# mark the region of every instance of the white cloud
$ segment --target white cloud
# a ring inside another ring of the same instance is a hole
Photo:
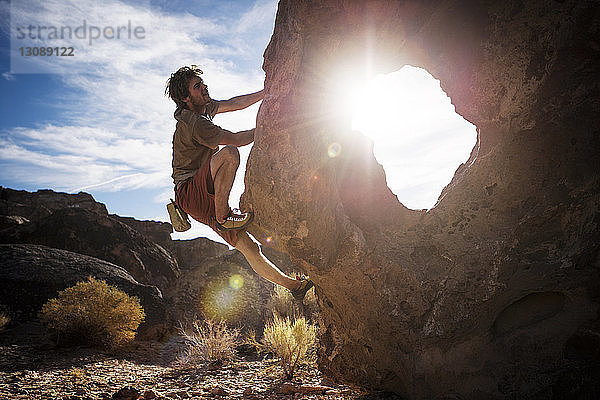
[[[10,17],[10,2],[7,0],[0,0],[0,32],[2,32],[8,35],[10,28],[10,23],[9,25]]]
[[[218,22],[188,14],[172,14],[142,6],[135,6],[114,0],[102,2],[101,8],[95,0],[73,1],[56,0],[30,1],[13,3],[11,14],[13,21],[27,21],[34,24],[78,27],[85,18],[88,25],[115,26],[129,19],[137,26],[144,26],[145,38],[138,40],[96,40],[91,46],[72,40],[79,53],[69,59],[52,60],[63,73],[60,77],[65,84],[75,90],[56,96],[61,123],[42,124],[35,128],[14,127],[0,137],[4,143],[0,152],[0,163],[9,163],[11,178],[35,185],[73,191],[88,188],[113,191],[137,188],[157,188],[172,193],[171,168],[171,143],[175,122],[172,116],[174,105],[164,94],[164,85],[170,74],[182,65],[201,64],[214,97],[222,99],[261,89],[264,77],[261,70],[249,71],[238,68],[236,61],[247,56],[247,48],[239,43],[254,35],[253,24],[264,24],[274,17],[274,1],[258,2],[242,18],[245,28],[239,31],[240,25],[220,18]],[[233,131],[254,128],[257,106],[242,112],[219,115],[214,122]],[[267,35],[257,52],[261,54],[269,40]],[[41,62],[43,57],[32,57],[33,61]],[[3,74],[4,79],[10,79],[11,74]],[[164,195],[154,199],[162,202]]]
[[[69,189],[70,192],[88,191],[91,189],[101,189],[111,191],[132,190],[151,187],[163,187],[165,180],[169,177],[159,171],[155,173],[136,173],[128,174],[112,178],[106,181],[92,184],[82,187]]]

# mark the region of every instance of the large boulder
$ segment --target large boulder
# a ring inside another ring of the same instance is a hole
[[[111,216],[79,208],[60,208],[49,215],[34,222],[19,225],[7,230],[0,232],[0,241],[7,243],[34,243],[71,251],[102,259],[119,265],[126,269],[137,281],[155,285],[161,288],[165,288],[179,276],[179,270],[176,259],[161,246],[148,240],[147,237]]]
[[[167,338],[173,331],[174,324],[168,307],[160,291],[157,287],[139,283],[125,270],[119,266],[99,259],[67,251],[34,244],[0,244],[0,304],[8,313],[13,324],[35,320],[43,304],[48,300],[57,296],[59,292],[91,277],[103,280],[130,295],[138,297],[146,315],[145,319],[138,329],[138,338],[148,340],[161,340]]]
[[[394,391],[408,398],[507,398],[592,397],[598,394],[600,341],[599,303],[600,171],[600,94],[597,81],[600,68],[600,5],[596,2],[561,1],[513,2],[280,0],[272,41],[265,52],[266,94],[259,111],[254,145],[248,160],[243,205],[256,211],[251,232],[264,243],[288,253],[316,282],[324,320],[322,368],[331,376]],[[386,186],[384,173],[373,157],[370,142],[351,129],[350,120],[330,112],[338,99],[328,96],[330,84],[340,73],[340,67],[353,69],[354,76],[395,71],[408,64],[423,67],[439,80],[460,115],[478,127],[478,141],[468,161],[460,167],[433,209],[417,211],[405,208]],[[336,141],[343,149],[337,158],[327,157],[327,147]]]

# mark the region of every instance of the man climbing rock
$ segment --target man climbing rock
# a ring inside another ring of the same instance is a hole
[[[175,186],[175,203],[196,220],[209,226],[219,234],[224,240],[243,254],[255,272],[266,279],[289,289],[297,300],[302,300],[307,292],[314,284],[308,279],[294,279],[284,274],[264,257],[259,246],[243,229],[252,221],[253,213],[232,210],[229,205],[229,196],[239,164],[239,152],[237,148],[251,143],[254,139],[254,129],[234,133],[213,124],[212,119],[216,114],[244,109],[263,99],[263,90],[221,101],[211,99],[206,85],[201,77],[202,71],[196,66],[184,66],[171,75],[167,82],[166,93],[177,104],[174,116],[177,122],[173,138],[173,178]]]

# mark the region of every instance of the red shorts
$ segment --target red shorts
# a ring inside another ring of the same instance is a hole
[[[186,213],[199,222],[209,226],[229,244],[235,248],[237,241],[237,230],[233,230],[221,232],[216,228],[214,193],[214,183],[211,173],[210,158],[197,172],[193,177],[189,178],[181,183],[175,193],[175,201]]]

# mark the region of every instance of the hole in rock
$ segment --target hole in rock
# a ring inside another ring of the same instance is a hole
[[[344,106],[352,111],[352,128],[361,132],[372,139],[374,143],[374,155],[386,172],[387,184],[392,191],[405,206],[412,209],[430,209],[435,205],[442,190],[451,180],[459,165],[467,161],[476,141],[476,127],[456,113],[450,99],[440,87],[440,82],[423,69],[411,66],[406,66],[395,72],[377,76],[361,88],[354,87],[345,99],[351,103]]]

